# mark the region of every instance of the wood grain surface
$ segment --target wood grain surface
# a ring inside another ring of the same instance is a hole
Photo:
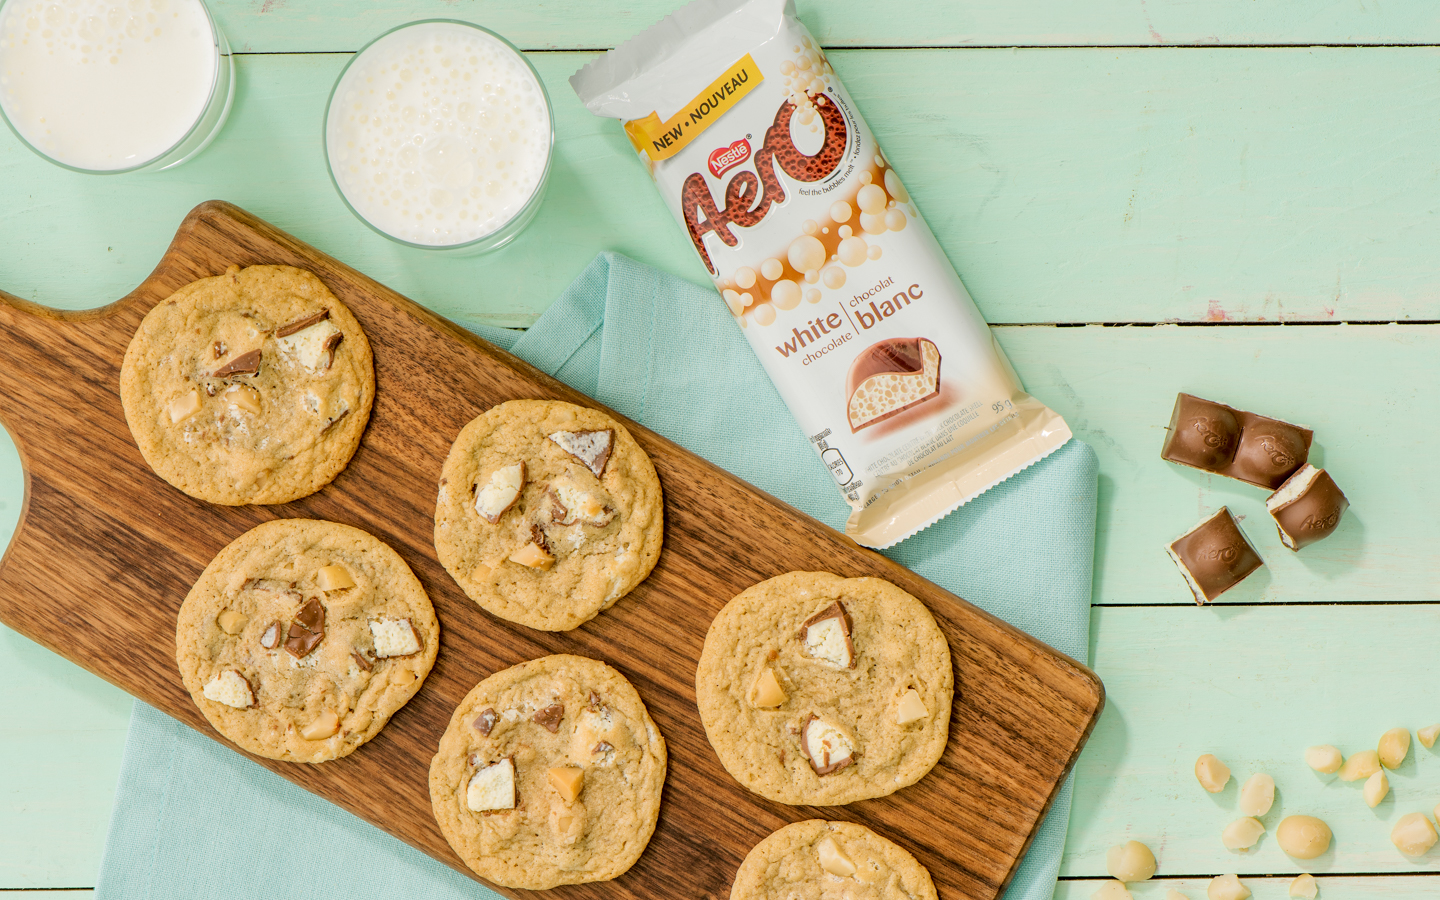
[[[632,870],[613,883],[562,888],[550,895],[579,898],[724,897],[736,866],[754,843],[783,823],[819,815],[862,822],[910,849],[929,868],[944,898],[993,898],[1003,887],[1099,715],[1104,692],[1093,672],[635,424],[628,425],[655,462],[666,491],[666,546],[655,572],[624,603],[571,633],[538,633],[491,618],[463,596],[434,558],[431,540],[436,483],[453,435],[477,413],[506,398],[547,397],[594,405],[588,398],[233,206],[216,202],[195,208],[154,273],[126,299],[99,310],[61,314],[0,294],[0,416],[15,439],[26,472],[26,505],[0,572],[0,619],[22,633],[213,737],[180,682],[173,657],[174,616],[192,582],[221,546],[260,522],[280,515],[330,519],[366,528],[399,551],[423,582],[442,620],[442,652],[425,687],[377,738],[349,758],[318,766],[258,762],[463,871],[434,824],[425,785],[428,763],[453,707],[482,676],[546,653],[569,652],[608,660],[634,682],[667,739],[672,761],[659,825],[647,852]],[[759,580],[796,568],[884,576],[927,602],[950,641],[958,682],[949,745],[937,768],[918,784],[885,798],[822,811],[771,804],[746,793],[718,766],[692,702],[695,665],[709,620],[732,595]],[[146,468],[125,426],[118,398],[118,367],[132,332],[147,309],[180,286],[234,264],[295,264],[315,271],[360,319],[376,352],[377,400],[366,437],[347,470],[317,495],[280,507],[220,508],[195,501],[164,484]]]

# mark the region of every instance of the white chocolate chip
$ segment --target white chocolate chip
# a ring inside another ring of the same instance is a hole
[[[1440,722],[1417,730],[1417,736],[1420,743],[1427,749],[1433,748],[1436,742],[1437,737],[1440,737]]]
[[[1408,730],[1403,728],[1394,728],[1382,735],[1378,743],[1377,755],[1381,764],[1386,768],[1393,770],[1400,766],[1408,753],[1410,744],[1410,735]]]
[[[325,710],[301,730],[301,736],[307,740],[314,741],[326,739],[336,734],[340,727],[340,718],[334,711]]]
[[[1104,881],[1091,896],[1092,900],[1132,900],[1132,895],[1123,883],[1118,881]]]
[[[1389,785],[1388,778],[1383,770],[1373,773],[1366,781],[1363,788],[1363,798],[1367,805],[1372,809],[1379,805],[1389,791]]]
[[[1207,886],[1207,897],[1211,900],[1245,900],[1251,896],[1251,891],[1240,882],[1238,876],[1233,874],[1214,877]]]
[[[759,672],[752,686],[750,696],[752,705],[758,708],[775,708],[784,704],[788,696],[779,683],[776,675],[771,667],[765,666]]]
[[[375,619],[368,622],[372,637],[376,657],[381,659],[407,656],[419,652],[421,648],[419,640],[409,618],[401,619]]]
[[[1419,812],[1412,812],[1400,818],[1392,829],[1391,840],[1398,851],[1407,857],[1420,857],[1426,855],[1438,840],[1435,828],[1424,814]]]
[[[1143,843],[1132,840],[1124,844],[1112,847],[1107,851],[1106,867],[1108,874],[1119,881],[1127,883],[1149,880],[1156,873],[1156,860],[1150,849]]]
[[[1341,769],[1343,758],[1340,751],[1332,745],[1321,745],[1308,748],[1305,754],[1305,763],[1315,771],[1325,774],[1331,774]]]
[[[496,524],[504,513],[516,502],[526,482],[526,464],[522,461],[501,468],[492,473],[486,484],[476,492],[475,508],[478,514],[491,524]]]
[[[1352,782],[1366,778],[1378,771],[1380,767],[1378,754],[1376,750],[1365,750],[1354,754],[1347,759],[1338,771],[1338,778],[1343,781]]]
[[[1315,900],[1318,893],[1318,885],[1313,876],[1308,873],[1302,873],[1292,880],[1288,888],[1288,896],[1292,898],[1302,898],[1302,900]]]
[[[286,337],[278,337],[276,341],[283,355],[299,364],[312,375],[321,374],[330,368],[335,347],[338,343],[336,336],[341,335],[341,331],[328,317]]]
[[[1332,837],[1331,829],[1320,819],[1305,815],[1293,815],[1282,820],[1276,831],[1276,841],[1282,851],[1293,858],[1305,860],[1313,859],[1323,854],[1329,848]]]
[[[901,697],[898,703],[896,717],[897,724],[902,726],[928,718],[929,712],[917,691],[909,688]]]
[[[1239,808],[1243,815],[1251,817],[1264,816],[1273,806],[1275,791],[1275,783],[1272,777],[1264,773],[1257,773],[1249,778],[1241,788],[1239,798]]]
[[[203,695],[208,699],[238,709],[245,709],[255,705],[255,698],[248,680],[236,670],[224,670],[213,677],[203,687]]]
[[[1207,792],[1218,793],[1223,790],[1230,778],[1230,769],[1213,754],[1204,754],[1197,759],[1195,766],[1195,775],[1200,784]]]
[[[481,768],[471,777],[466,790],[466,801],[468,809],[478,812],[482,812],[516,808],[517,796],[514,761],[508,757],[497,762]]]
[[[221,630],[230,635],[235,635],[240,633],[248,622],[248,617],[237,611],[227,609],[217,616],[217,623]]]
[[[317,583],[320,590],[325,591],[341,590],[354,587],[355,583],[349,572],[343,567],[337,564],[331,564],[323,567],[317,572]]]
[[[839,846],[832,836],[827,835],[816,846],[820,866],[827,872],[837,877],[843,878],[852,876],[857,872],[857,868]]]
[[[168,413],[172,424],[177,424],[198,412],[201,407],[201,398],[198,390],[192,389],[171,402],[168,407]]]
[[[1247,850],[1253,846],[1265,832],[1263,824],[1257,819],[1250,817],[1246,817],[1235,820],[1225,827],[1222,833],[1222,842],[1226,849],[1233,851],[1240,850]]]

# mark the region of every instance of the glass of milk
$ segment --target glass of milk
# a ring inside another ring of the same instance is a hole
[[[530,222],[540,205],[551,162],[554,127],[548,94],[534,69],[519,50],[497,34],[472,23],[453,20],[422,20],[391,30],[365,46],[345,67],[332,91],[325,117],[324,142],[330,174],[344,202],[368,227],[397,242],[422,249],[477,253],[497,248],[511,241]]]
[[[65,168],[94,175],[171,168],[197,155],[221,129],[234,94],[233,64],[228,45],[202,0],[0,0],[0,114],[21,141],[41,156]]]

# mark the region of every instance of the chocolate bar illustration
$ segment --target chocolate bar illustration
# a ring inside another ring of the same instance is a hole
[[[935,344],[924,337],[893,338],[877,342],[859,353],[850,368],[847,383],[847,415],[852,433],[889,418],[939,396],[941,356]]]

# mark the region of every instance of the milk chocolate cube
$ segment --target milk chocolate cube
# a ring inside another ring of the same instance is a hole
[[[1309,429],[1276,419],[1233,408],[1184,393],[1179,393],[1161,455],[1166,460],[1250,483],[1273,491],[1306,463],[1314,432]]]
[[[1264,564],[1243,534],[1227,507],[1223,507],[1216,513],[1167,546],[1167,552],[1182,573],[1198,604],[1208,603],[1239,583]]]
[[[1266,500],[1266,509],[1275,521],[1283,544],[1293,551],[1327,537],[1335,530],[1349,505],[1347,499],[1327,472],[1307,464],[1288,479]]]
[[[1238,447],[1241,430],[1238,418],[1231,408],[1181,392],[1177,397],[1162,455],[1165,460],[1205,470],[1216,471],[1229,465],[1233,460]]]

